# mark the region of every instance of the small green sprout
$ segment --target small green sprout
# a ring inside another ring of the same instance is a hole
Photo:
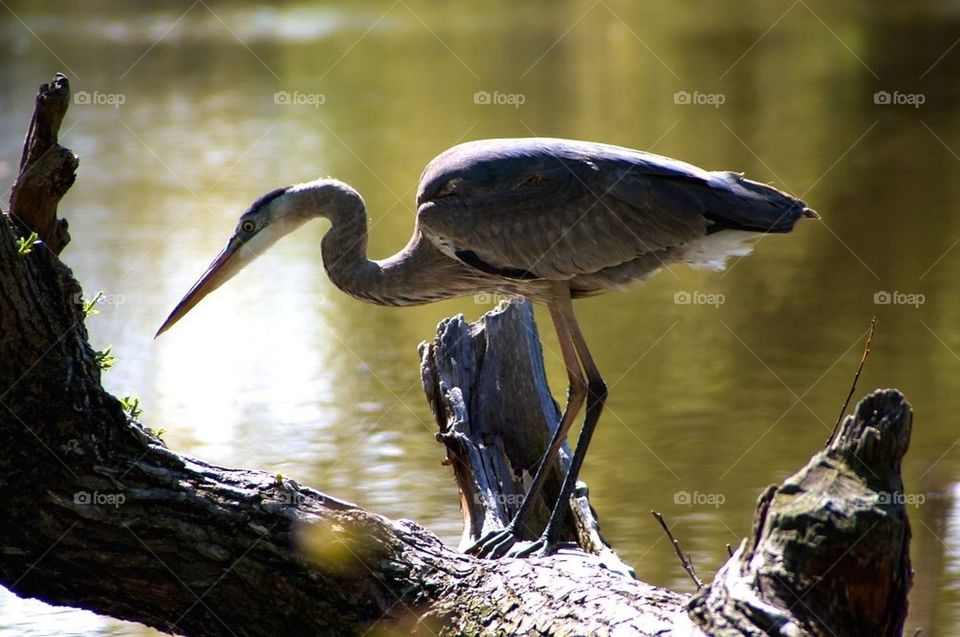
[[[94,297],[89,301],[83,302],[82,311],[84,318],[87,318],[94,315],[99,314],[99,310],[95,309],[96,304],[103,298],[103,291],[98,291]]]
[[[102,350],[94,353],[94,363],[102,370],[107,370],[113,367],[116,362],[116,357],[111,354],[111,345]]]
[[[284,477],[282,473],[279,472],[274,475],[274,486],[278,488],[284,488]]]
[[[17,251],[19,255],[26,255],[30,253],[35,245],[39,243],[37,232],[32,232],[26,237],[21,237],[16,240]]]
[[[142,411],[139,404],[139,398],[133,394],[120,398],[120,402],[123,409],[131,418],[136,419],[141,415]]]

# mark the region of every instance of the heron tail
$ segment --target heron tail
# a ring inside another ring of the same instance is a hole
[[[819,215],[802,201],[774,187],[746,179],[741,174],[730,172],[716,172],[711,174],[710,184],[712,197],[705,216],[713,223],[708,229],[708,234],[723,230],[741,230],[763,233],[789,233],[800,218],[820,219]]]

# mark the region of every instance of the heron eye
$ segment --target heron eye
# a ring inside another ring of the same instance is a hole
[[[256,225],[251,220],[247,220],[242,223],[241,228],[244,232],[248,233],[252,233],[256,229]]]

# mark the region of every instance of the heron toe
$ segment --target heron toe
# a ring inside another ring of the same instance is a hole
[[[478,540],[471,546],[466,549],[465,552],[476,557],[486,559],[496,559],[509,553],[515,546],[519,540],[513,528],[508,526],[506,528],[490,532]]]

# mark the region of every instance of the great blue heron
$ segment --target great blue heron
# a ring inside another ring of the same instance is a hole
[[[551,552],[608,391],[574,316],[572,299],[622,288],[673,262],[720,270],[728,256],[747,254],[750,240],[768,232],[789,232],[800,217],[817,217],[801,200],[732,172],[709,172],[673,159],[616,146],[558,139],[533,138],[474,141],[453,147],[431,161],[421,176],[417,198],[417,220],[411,240],[401,252],[384,260],[367,259],[366,207],[358,192],[340,180],[324,179],[275,190],[257,200],[242,216],[228,244],[166,319],[157,336],[172,326],[210,292],[223,284],[272,244],[310,219],[324,216],[332,223],[321,244],[322,261],[333,283],[354,298],[381,305],[404,306],[490,291],[523,296],[546,305],[554,323],[569,381],[567,406],[523,503],[506,529],[482,539],[471,549],[479,555],[492,557]],[[557,502],[540,540],[520,550],[514,545],[541,489],[550,464],[585,402],[587,414]]]

